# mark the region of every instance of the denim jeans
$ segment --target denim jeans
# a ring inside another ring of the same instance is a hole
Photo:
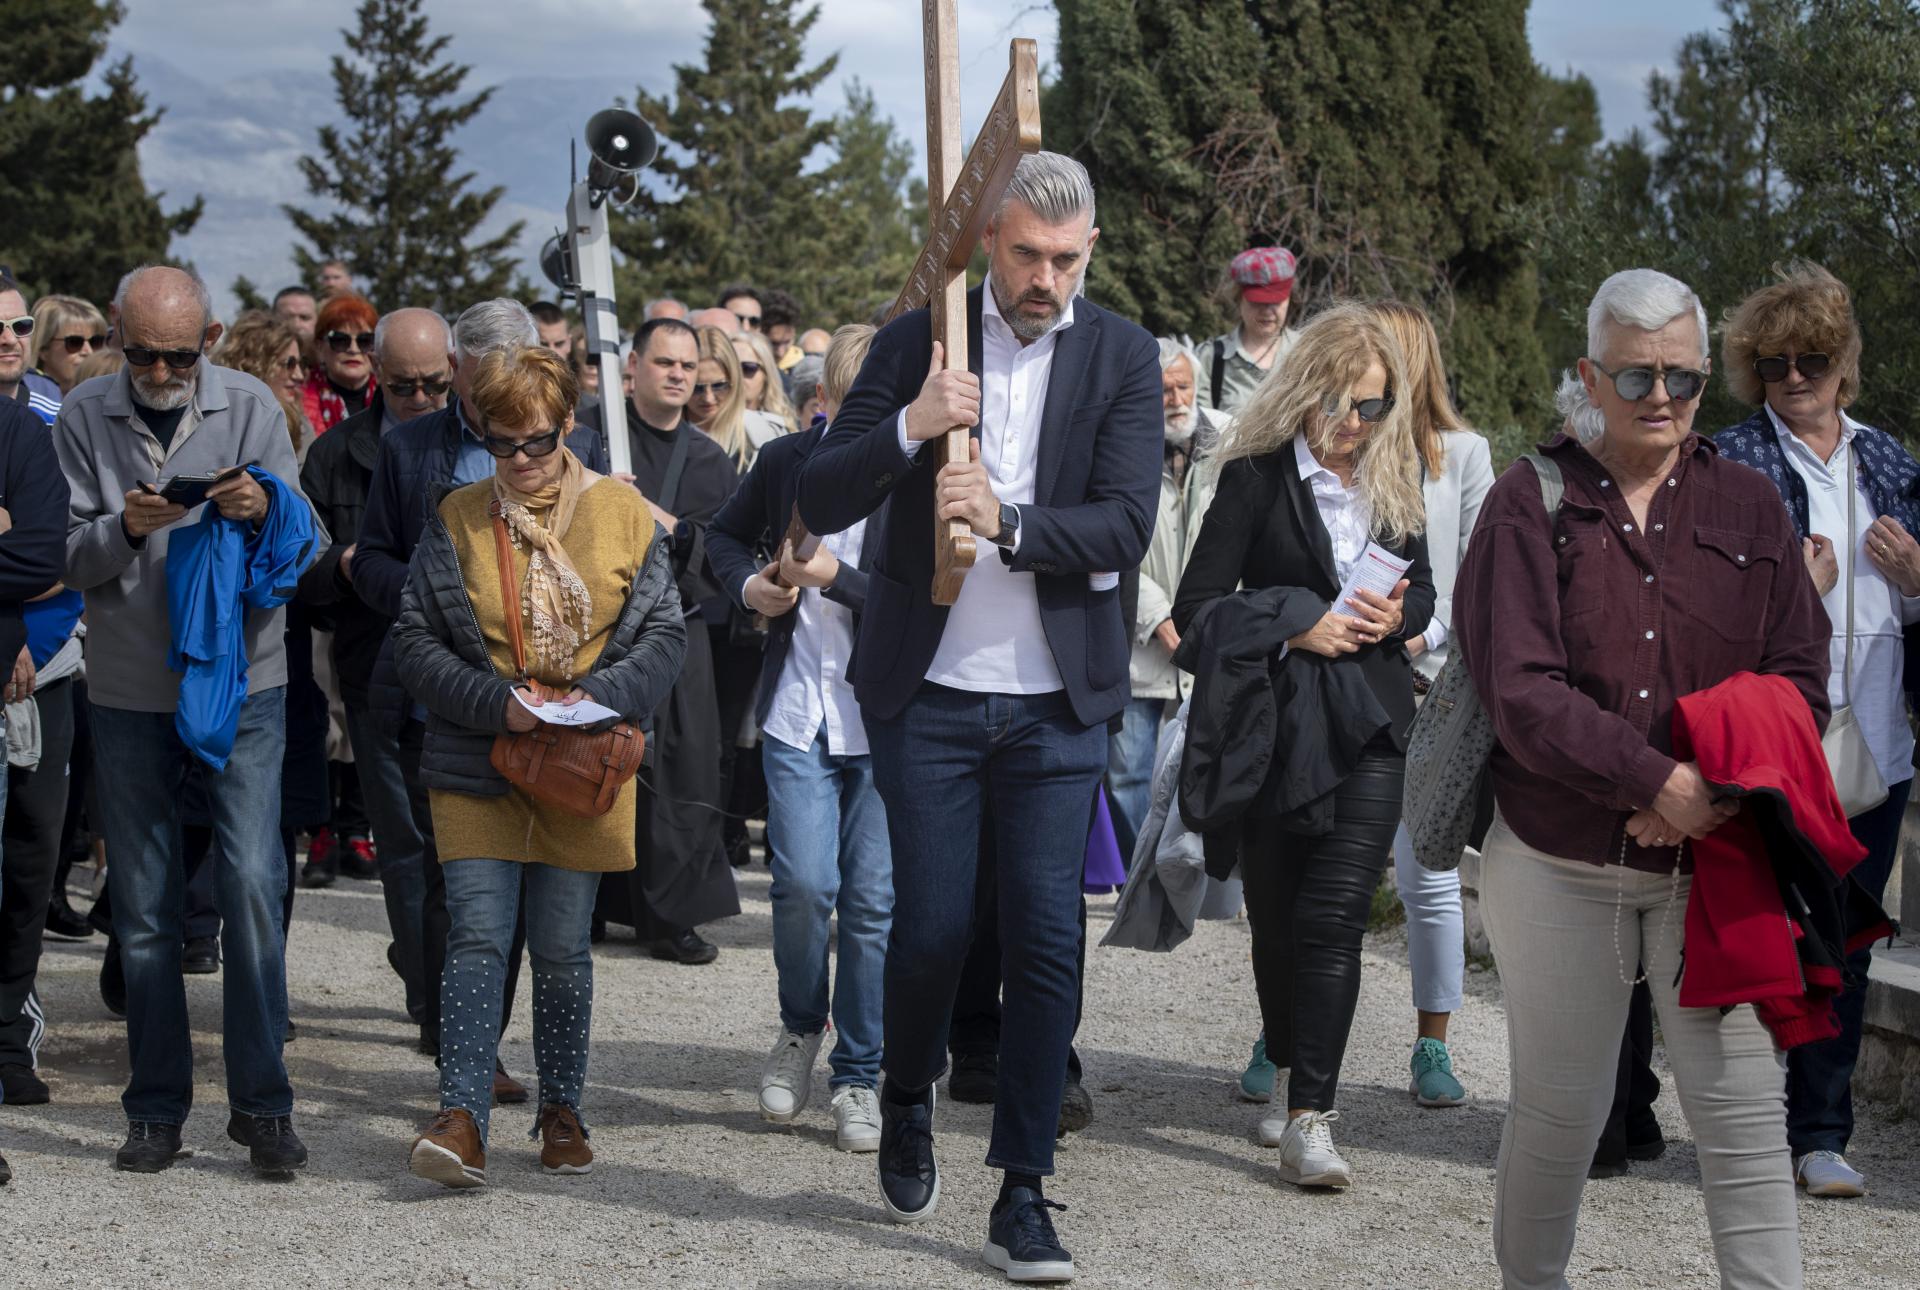
[[[181,971],[186,880],[181,837],[180,800],[194,761],[175,730],[175,715],[94,706],[95,762],[107,849],[114,932],[125,966],[131,1078],[122,1100],[128,1119],[179,1125],[187,1119],[192,1100],[191,1034]],[[290,1115],[293,1099],[281,1052],[288,1014],[283,915],[289,877],[280,832],[280,779],[284,741],[284,686],[252,693],[242,704],[232,756],[222,773],[200,766],[216,843],[205,862],[214,866],[214,897],[222,922],[222,1040],[229,1104],[234,1111],[253,1116]]]
[[[1064,692],[1042,695],[977,694],[928,684],[892,719],[867,718],[876,785],[886,806],[894,863],[895,910],[886,963],[884,1068],[889,1083],[908,1093],[926,1089],[944,1072],[954,994],[969,948],[982,817],[992,817],[1004,983],[1003,1039],[988,1165],[1012,1172],[1050,1175],[1068,1052],[1075,1024],[1081,887],[1090,801],[1106,763],[1106,729],[1080,725]]]
[[[391,723],[373,714],[364,702],[346,704],[346,722],[364,804],[377,847],[381,883],[399,971],[403,982],[408,1015],[417,1022],[426,1017],[425,980],[422,964],[423,908],[426,883],[422,868],[425,843],[415,821],[403,771],[398,736]]]
[[[806,1036],[823,1030],[830,1014],[839,1034],[830,1058],[831,1087],[878,1084],[882,1043],[882,989],[894,898],[885,811],[873,784],[872,757],[831,755],[824,726],[804,752],[771,737],[762,741],[762,758],[769,798],[767,830],[770,857],[773,945],[782,1027]],[[838,966],[830,1003],[828,978],[830,921],[838,913]]]
[[[1414,1008],[1425,1013],[1450,1014],[1461,1009],[1464,988],[1464,917],[1458,870],[1430,870],[1416,860],[1407,828],[1401,823],[1392,841],[1396,889],[1405,911]]]
[[[450,926],[447,957],[441,985],[441,1106],[467,1108],[486,1143],[509,954],[524,894],[528,948],[533,966],[534,1042],[541,1104],[564,1104],[579,1114],[588,1061],[593,989],[590,924],[601,874],[512,861],[471,858],[443,863]]]
[[[1167,700],[1134,698],[1124,710],[1122,729],[1108,738],[1106,783],[1113,823],[1123,862],[1130,868],[1139,832],[1149,812],[1158,733],[1168,709]]]
[[[1818,1150],[1845,1153],[1854,1125],[1851,1083],[1860,1052],[1871,952],[1869,946],[1848,955],[1845,965],[1845,988],[1834,1003],[1841,1030],[1837,1037],[1788,1050],[1788,1141],[1794,1157]],[[1890,786],[1887,802],[1850,820],[1851,832],[1869,853],[1850,875],[1876,900],[1883,895],[1897,857],[1901,824],[1913,781],[1909,779]]]

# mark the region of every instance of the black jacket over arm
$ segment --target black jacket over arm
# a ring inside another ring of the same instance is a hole
[[[376,389],[367,408],[341,422],[313,442],[301,470],[300,485],[331,537],[333,542],[299,580],[297,600],[319,611],[315,617],[331,626],[333,663],[343,699],[364,705],[376,661],[392,620],[355,593],[352,577],[341,576],[340,561],[345,550],[359,541],[376,463],[380,454],[384,396]],[[356,562],[349,571],[357,573],[361,566]]]
[[[65,566],[70,493],[47,426],[21,403],[0,400],[0,505],[11,518],[11,528],[0,536],[0,656],[10,668],[26,643],[27,631],[21,614],[24,603],[44,593],[60,580]]]
[[[1117,587],[1093,591],[1087,575],[1131,570],[1143,560],[1157,512],[1163,442],[1158,348],[1147,331],[1080,298],[1073,301],[1074,323],[1058,332],[1040,429],[1035,499],[1021,506],[1021,539],[1017,555],[979,539],[977,559],[1004,559],[1014,571],[1034,576],[1043,628],[1078,720],[1092,726],[1122,710],[1128,697],[1129,638]],[[931,314],[922,308],[903,315],[879,332],[859,375],[822,440],[801,467],[798,499],[803,520],[813,533],[837,533],[890,502],[883,535],[868,537],[869,596],[850,670],[862,708],[883,720],[897,714],[921,684],[939,646],[949,610],[930,600],[934,555],[934,483],[941,454],[933,443],[909,460],[898,444],[897,418],[926,380],[932,341]],[[977,375],[981,352],[981,287],[968,293],[969,352]]]

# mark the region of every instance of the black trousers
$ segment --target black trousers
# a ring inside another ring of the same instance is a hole
[[[1613,1101],[1595,1155],[1595,1163],[1626,1164],[1629,1146],[1642,1147],[1662,1141],[1663,1135],[1653,1108],[1662,1087],[1652,1068],[1653,1040],[1653,1011],[1650,990],[1645,981],[1633,988],[1627,1025],[1619,1055]]]
[[[67,770],[74,728],[71,680],[58,680],[35,695],[41,727],[42,758],[35,769],[7,768],[7,794],[3,829],[4,860],[0,864],[0,1064],[35,1065],[44,1023],[35,988],[43,934],[59,858],[68,787]]]
[[[1241,868],[1251,932],[1254,973],[1270,1057],[1277,1065],[1291,1065],[1288,1108],[1325,1111],[1334,1108],[1340,1070],[1358,997],[1362,945],[1374,893],[1384,872],[1402,809],[1404,758],[1382,739],[1364,751],[1360,763],[1335,792],[1335,829],[1325,837],[1284,833],[1268,821],[1254,821],[1247,830]]]
[[[100,817],[93,785],[91,720],[86,681],[77,675],[68,682],[73,712],[73,736],[68,761],[68,788],[57,867],[53,887],[56,896],[64,896],[70,872],[75,863],[88,858],[86,841],[81,837],[91,822],[97,822]]]
[[[743,644],[732,641],[729,626],[709,627],[713,655],[716,696],[720,725],[720,802],[726,810],[721,825],[723,842],[730,846],[746,835],[748,818],[764,818],[768,799],[759,746],[739,747],[738,735],[752,710],[764,655],[764,638],[748,638]]]

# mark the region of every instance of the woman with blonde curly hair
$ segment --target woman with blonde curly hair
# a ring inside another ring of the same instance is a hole
[[[699,358],[692,395],[687,405],[688,418],[727,452],[739,474],[744,474],[757,451],[746,431],[746,401],[744,379],[738,355],[728,335],[716,327],[701,327],[697,333]]]
[[[298,336],[287,323],[275,314],[254,310],[242,313],[226,331],[211,358],[216,364],[246,373],[263,382],[275,394],[285,414],[296,457],[302,458],[314,434],[307,423],[302,401],[307,372]]]
[[[1353,1172],[1334,1147],[1331,1131],[1338,1078],[1359,991],[1361,939],[1401,812],[1406,732],[1414,712],[1413,672],[1405,644],[1429,626],[1436,598],[1426,556],[1418,422],[1401,347],[1381,317],[1362,305],[1335,305],[1302,329],[1285,363],[1260,385],[1222,442],[1220,481],[1177,594],[1171,617],[1181,638],[1252,634],[1273,643],[1276,674],[1273,770],[1241,825],[1239,863],[1252,930],[1254,973],[1269,1053],[1292,1072],[1287,1097],[1259,1126],[1261,1143],[1279,1148],[1281,1178],[1303,1186],[1350,1187]],[[1339,594],[1373,542],[1411,563],[1389,597],[1366,592],[1339,604]],[[1318,781],[1310,798],[1294,793],[1292,768],[1306,764]]]

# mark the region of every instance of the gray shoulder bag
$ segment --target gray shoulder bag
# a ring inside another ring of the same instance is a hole
[[[1450,637],[1450,654],[1410,727],[1403,802],[1403,821],[1411,839],[1414,856],[1423,867],[1434,870],[1455,870],[1470,840],[1480,795],[1480,783],[1495,740],[1491,718],[1479,700],[1458,635]],[[1521,458],[1534,468],[1549,521],[1555,517],[1565,488],[1559,465],[1536,452]]]

